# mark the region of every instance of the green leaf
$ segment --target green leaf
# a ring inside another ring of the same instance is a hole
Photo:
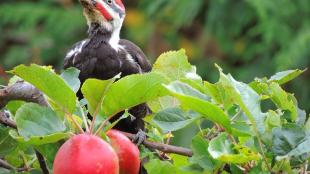
[[[310,116],[309,114],[308,119],[305,124],[305,128],[307,132],[310,132]]]
[[[277,112],[270,110],[271,111],[267,111],[269,112],[267,113],[265,122],[267,130],[271,130],[275,127],[281,127],[281,120],[280,116]]]
[[[221,133],[219,136],[211,140],[209,144],[208,150],[212,157],[226,163],[230,163],[239,164],[245,163],[249,161],[256,160],[256,161],[260,159],[259,155],[256,154],[246,147],[236,146],[235,148],[234,146],[231,142],[227,133]]]
[[[273,146],[272,150],[278,157],[278,159],[280,159],[293,156],[296,157],[310,152],[310,139],[309,135],[306,135],[306,133],[304,129],[300,126],[296,124],[287,124],[280,128],[274,128],[272,132],[273,138]]]
[[[286,156],[296,156],[294,157],[302,155],[307,154],[306,156],[308,156],[305,158],[309,158],[310,154],[309,156],[310,148],[310,137],[308,136],[306,137],[300,142],[299,143],[297,146],[298,147],[296,147],[289,152]]]
[[[14,174],[14,172],[8,170],[3,168],[0,168],[0,174]]]
[[[253,130],[252,132],[251,128],[248,123],[239,121],[234,121],[236,122],[231,123],[232,130],[232,134],[239,137],[245,137],[252,136],[253,134]]]
[[[25,104],[17,111],[16,116],[16,122],[19,134],[27,140],[32,137],[35,136],[42,136],[42,137],[53,134],[58,133],[65,131],[66,127],[65,126],[55,112],[49,108],[40,106],[38,104],[28,103],[26,104]]]
[[[290,152],[293,148],[294,148],[304,139],[306,135],[302,128],[300,126],[293,124],[286,124],[288,125],[283,125],[283,127],[281,128],[274,128],[272,132],[273,138],[273,146],[272,151],[278,156],[283,156]]]
[[[0,157],[5,155],[9,153],[14,150],[17,146],[17,142],[9,135],[9,131],[10,129],[2,127],[1,125],[0,127]]]
[[[176,171],[173,165],[170,163],[166,161],[162,161],[158,159],[153,159],[146,164],[145,165],[146,171],[147,169],[148,174],[175,174],[175,170]]]
[[[221,91],[222,95],[223,95],[227,98],[226,101],[239,105],[254,126],[254,129],[260,133],[264,133],[265,129],[264,125],[264,121],[266,116],[266,114],[262,113],[260,103],[260,96],[249,86],[248,85],[241,82],[236,81],[230,74],[226,75],[223,73],[220,67],[218,67],[218,68],[220,72],[220,79],[217,85],[219,89],[223,89]]]
[[[175,131],[183,128],[192,123],[197,119],[200,117],[197,114],[188,112],[185,112],[179,108],[169,108],[164,110],[163,110],[155,114],[154,119],[153,117],[153,122],[159,126],[163,131],[167,132],[171,131]]]
[[[148,105],[154,113],[156,113],[160,111],[168,108],[175,107],[180,105],[177,99],[171,96],[163,96],[147,102]]]
[[[171,154],[169,155],[173,162],[173,165],[176,170],[176,174],[200,174],[201,172],[190,170],[188,169],[191,165],[189,161],[188,157],[175,154]]]
[[[291,163],[289,159],[284,159],[282,160],[277,160],[274,165],[273,168],[273,172],[278,173],[283,173],[284,170],[286,172],[284,173],[293,174],[297,174],[297,172],[295,172],[292,170]]]
[[[277,106],[283,110],[287,110],[290,111],[290,116],[291,120],[296,121],[298,113],[298,110],[297,105],[295,102],[296,100],[294,96],[293,95],[286,92],[281,88],[279,84],[272,82],[269,86],[269,94],[271,98],[271,99]]]
[[[189,63],[184,49],[182,49],[178,51],[172,51],[162,54],[156,61],[153,66],[153,72],[156,72],[161,73],[165,75],[171,79],[171,81],[178,80],[182,79],[180,78],[184,78],[191,79],[201,81],[201,77],[196,74],[196,68]]]
[[[271,99],[272,102],[279,108],[286,112],[287,112],[289,120],[291,121],[295,121],[298,119],[299,109],[297,106],[297,102],[296,99],[293,94],[288,93],[282,89],[280,85],[278,83],[271,81],[272,82],[267,82],[263,80],[259,79],[256,79],[255,81],[251,83],[251,87],[261,95],[263,95],[265,99]],[[303,120],[298,120],[301,121]]]
[[[209,171],[209,172],[217,170],[220,167],[221,163],[217,161],[212,158],[208,151],[209,144],[207,140],[205,140],[202,136],[198,135],[196,135],[192,140],[191,148],[193,151],[193,157],[191,158],[191,162],[194,163],[196,163],[205,170]]]
[[[99,106],[101,106],[103,99],[104,96],[109,88],[115,80],[115,78],[108,80],[89,79],[85,81],[81,89],[82,92],[88,103],[88,108],[91,115],[94,115],[94,113],[99,104]]]
[[[148,73],[144,74],[138,74],[127,76],[123,78],[111,85],[106,94],[103,101],[102,109],[104,114],[109,116],[117,113],[121,111],[135,106],[144,103],[148,101],[165,95],[166,93],[165,89],[162,86],[162,84],[166,83],[167,79],[163,76],[157,73]]]
[[[18,135],[18,134],[15,130],[11,130],[9,133],[12,138],[13,138],[20,143],[34,145],[41,145],[53,143],[57,142],[61,140],[69,138],[71,134],[69,133],[62,133],[64,132],[55,133],[47,135],[41,136],[31,136],[31,137],[26,139],[26,138],[23,137]]]
[[[213,100],[217,103],[221,103],[225,104],[226,102],[223,101],[223,97],[220,95],[222,94],[219,90],[216,84],[212,84],[206,81],[205,80],[204,85],[206,89],[206,93],[210,96],[211,96]]]
[[[295,70],[290,70],[279,72],[272,76],[269,80],[270,81],[274,81],[281,85],[286,83],[294,79],[299,76],[307,70],[305,69],[306,70],[301,70],[297,69]]]
[[[180,93],[184,95],[191,96],[204,100],[209,101],[210,99],[209,97],[199,91],[195,89],[189,85],[185,83],[179,81],[175,81],[169,84],[170,89],[171,88],[173,88],[173,89],[176,93]]]
[[[9,110],[13,115],[15,115],[17,110],[26,102],[23,101],[10,101],[6,106],[5,108]]]
[[[16,75],[17,75],[26,81],[30,83],[45,94],[46,95],[58,105],[63,108],[67,110],[69,112],[73,112],[75,108],[76,104],[76,96],[74,92],[60,76],[56,74],[55,73],[54,71],[47,67],[38,66],[38,65],[33,64],[30,66],[21,65],[17,67],[16,67],[11,71],[10,72]]]
[[[206,118],[214,122],[219,124],[225,128],[228,132],[231,132],[231,127],[229,117],[217,106],[207,101],[197,97],[196,93],[197,91],[196,90],[192,88],[187,86],[185,92],[183,86],[187,84],[185,84],[177,81],[165,86],[166,88],[170,93],[170,94],[178,99],[182,104],[182,105],[195,111],[201,114]]]
[[[67,83],[75,93],[77,93],[80,87],[81,83],[79,79],[79,76],[80,70],[77,69],[73,67],[71,67],[67,69],[61,74],[61,76]]]

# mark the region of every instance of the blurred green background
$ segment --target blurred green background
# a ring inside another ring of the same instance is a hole
[[[310,63],[310,0],[304,0],[183,0],[123,0],[127,8],[127,17],[122,32],[122,37],[131,40],[141,47],[152,62],[163,52],[176,49],[185,48],[191,62],[196,65],[199,73],[204,79],[215,82],[219,73],[214,67],[214,63],[221,65],[226,72],[231,72],[238,80],[249,82],[256,77],[270,76],[279,71],[298,68],[307,68]],[[54,66],[60,72],[63,59],[66,52],[74,43],[86,37],[87,26],[82,13],[82,9],[77,0],[0,0],[0,84],[5,84],[9,78],[4,72],[21,63],[35,63]],[[310,71],[307,71],[303,76],[285,86],[287,90],[295,94],[299,101],[300,107],[310,112]]]

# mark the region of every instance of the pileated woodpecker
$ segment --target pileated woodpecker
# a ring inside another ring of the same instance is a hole
[[[112,78],[120,73],[122,77],[132,74],[150,72],[152,68],[141,49],[131,42],[120,38],[120,32],[125,16],[125,8],[121,0],[80,0],[81,3],[84,9],[84,16],[86,17],[89,28],[88,32],[89,36],[88,38],[75,44],[71,50],[67,54],[64,63],[64,68],[75,67],[80,70],[80,75],[79,77],[82,83],[89,78],[95,78],[104,80]],[[146,104],[141,104],[129,110],[129,113],[135,117],[135,119],[129,118],[123,120],[118,123],[115,128],[126,132],[135,133],[139,133],[140,130],[144,130],[144,123],[142,119],[150,111]],[[113,118],[115,119],[119,118],[123,113],[119,113]],[[79,91],[79,97],[82,97]]]

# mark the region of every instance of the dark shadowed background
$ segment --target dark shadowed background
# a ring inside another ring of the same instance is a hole
[[[152,62],[162,53],[169,50],[186,49],[190,62],[196,65],[199,73],[207,80],[214,82],[218,77],[218,73],[213,64],[218,63],[226,72],[230,72],[238,80],[249,82],[256,77],[270,76],[279,71],[298,68],[303,69],[308,67],[310,63],[310,0],[304,0],[195,0],[123,0],[127,8],[127,17],[121,35],[134,42],[142,48]],[[86,37],[87,26],[82,13],[82,9],[77,0],[0,0],[0,84],[5,84],[9,77],[3,72],[21,63],[34,63],[53,66],[60,71],[65,53],[74,43]],[[286,90],[294,93],[299,100],[299,105],[309,113],[310,109],[310,71],[308,70],[303,76],[285,86]]]

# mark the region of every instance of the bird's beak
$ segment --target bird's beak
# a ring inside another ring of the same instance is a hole
[[[95,1],[97,0],[80,0],[80,2],[83,7],[91,10],[92,9],[95,7],[97,2]]]

